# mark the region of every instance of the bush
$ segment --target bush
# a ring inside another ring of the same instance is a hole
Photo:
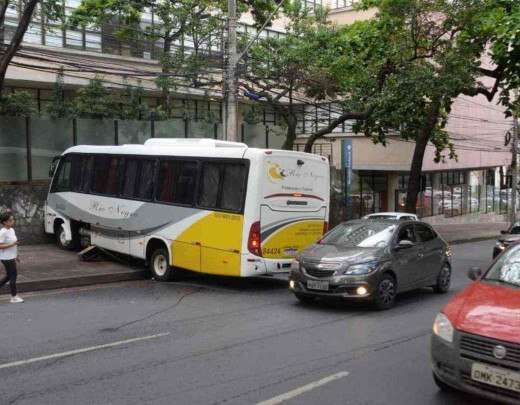
[[[12,93],[7,95],[0,98],[0,115],[19,116],[29,116],[36,113],[37,111],[36,103],[33,97],[29,92],[25,91],[16,91]]]

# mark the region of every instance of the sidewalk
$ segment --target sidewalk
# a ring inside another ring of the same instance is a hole
[[[509,229],[510,224],[506,222],[494,222],[492,223],[480,223],[458,224],[437,225],[433,225],[433,228],[449,243],[454,244],[495,238],[499,235],[501,230]]]
[[[63,251],[52,244],[20,246],[19,251],[21,262],[18,266],[18,272],[17,287],[20,292],[24,292],[72,287],[131,280],[144,279],[147,274],[144,265],[132,267],[109,260],[86,262],[80,260],[76,252]],[[8,285],[0,289],[0,294],[7,294],[9,290]],[[0,268],[0,277],[4,276],[4,269]]]
[[[108,259],[101,261],[84,262],[79,259],[77,253],[62,250],[51,244],[40,245],[20,246],[20,253],[21,262],[19,266],[18,287],[20,292],[54,289],[123,281],[143,279],[147,277],[147,272],[142,263],[129,262],[127,265]],[[509,224],[504,222],[491,223],[454,224],[433,226],[444,239],[452,244],[495,238],[502,229],[507,229]],[[0,289],[0,294],[5,294],[9,292],[7,285]],[[0,269],[0,276],[3,276],[3,269]]]

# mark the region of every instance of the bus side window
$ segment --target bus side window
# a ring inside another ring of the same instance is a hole
[[[199,207],[208,208],[219,209],[227,211],[237,212],[242,210],[245,193],[247,170],[245,166],[241,164],[231,163],[204,163],[202,170],[201,184],[199,192],[198,203]]]
[[[193,161],[186,161],[164,160],[160,162],[160,164],[156,199],[162,202],[175,203],[189,205],[193,204],[194,195],[197,172],[197,163]]]
[[[72,155],[71,180],[71,185],[72,191],[83,193],[87,193],[90,191],[90,187],[92,176],[92,166],[93,160],[91,156],[81,155]]]
[[[71,191],[71,161],[70,157],[66,157],[61,160],[58,169],[55,173],[55,176],[52,185],[51,193],[58,192]]]
[[[203,163],[202,172],[201,183],[198,200],[198,205],[205,208],[218,208],[217,201],[218,203],[218,198],[220,182],[220,165],[213,163]]]
[[[137,159],[127,158],[124,171],[124,178],[122,191],[121,193],[123,197],[150,200],[152,199],[153,191],[153,177],[155,161],[144,159]]]
[[[92,192],[103,195],[118,195],[119,173],[118,167],[119,165],[119,158],[115,156],[103,155],[99,155],[94,158],[94,178],[92,184]]]
[[[246,184],[246,176],[247,172],[245,166],[237,164],[226,164],[224,167],[224,178],[222,188],[220,207],[225,210],[236,211],[240,211],[242,208],[244,199]]]

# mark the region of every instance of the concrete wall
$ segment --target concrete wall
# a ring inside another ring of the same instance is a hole
[[[45,235],[43,227],[44,219],[44,204],[48,189],[48,183],[40,183],[37,185],[22,185],[18,184],[8,185],[0,185],[0,211],[11,210],[16,218],[15,230],[19,239],[21,239],[23,244],[46,243],[52,240],[50,237]]]

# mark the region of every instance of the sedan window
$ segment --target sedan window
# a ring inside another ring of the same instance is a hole
[[[518,246],[505,251],[486,274],[483,279],[492,282],[497,282],[514,286],[520,287],[520,246]]]
[[[407,240],[411,242],[415,242],[416,241],[415,236],[412,225],[407,225],[402,227],[399,231],[399,233],[397,239],[397,243],[401,242],[399,241]]]
[[[361,247],[370,248],[387,246],[390,241],[395,230],[396,226],[391,224],[374,222],[364,222],[362,223],[347,223],[339,225],[335,228],[320,241],[320,244],[329,244],[340,245],[348,247]]]

